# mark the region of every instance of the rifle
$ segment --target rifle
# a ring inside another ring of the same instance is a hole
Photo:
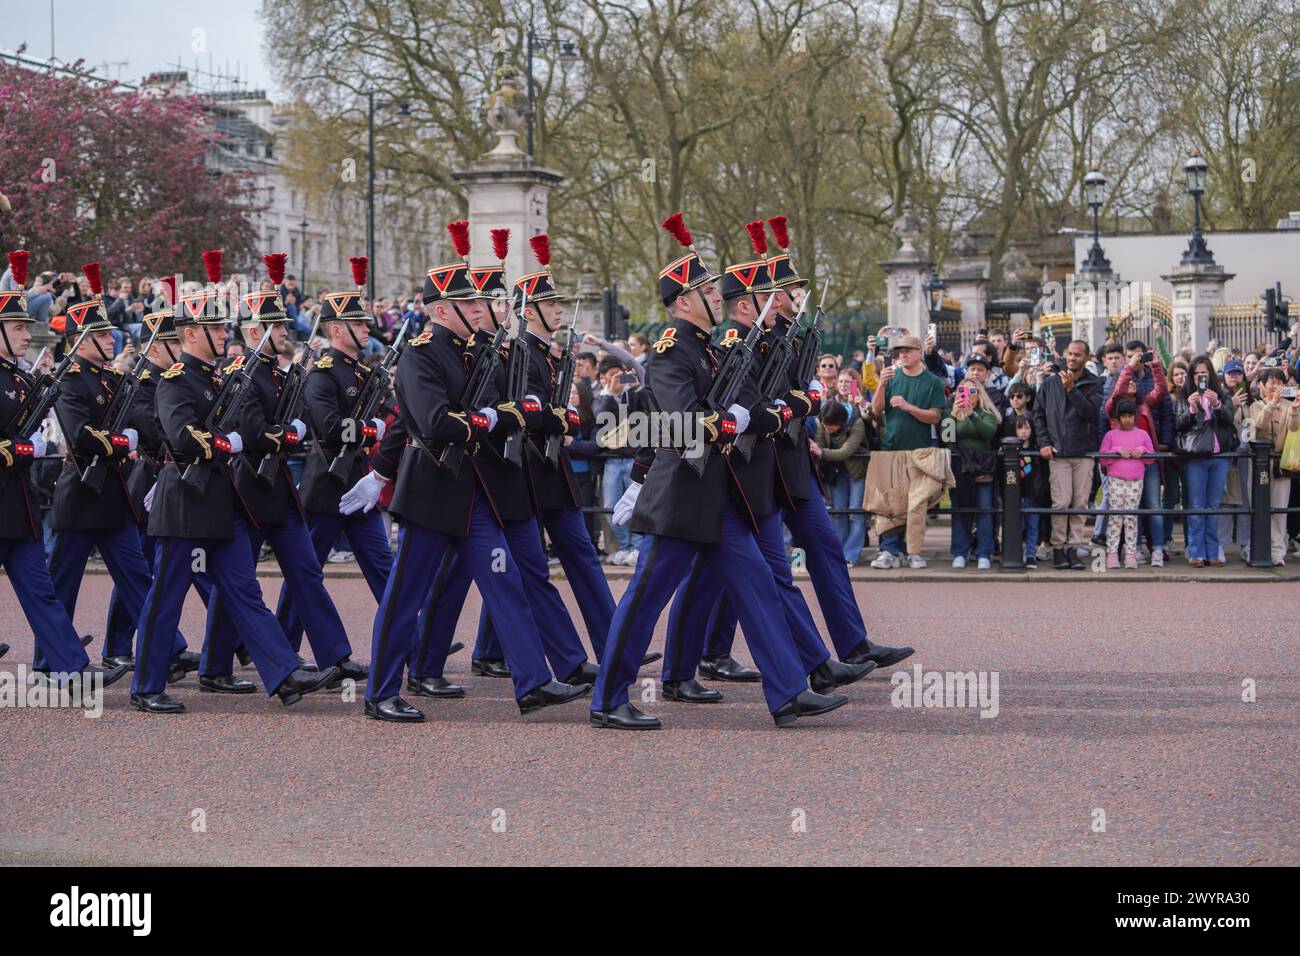
[[[475,356],[474,364],[468,377],[460,401],[461,407],[468,412],[477,409],[481,406],[488,387],[493,380],[500,362],[500,348],[505,339],[506,325],[499,325],[491,341],[486,344],[480,343]],[[437,460],[439,468],[453,475],[457,474],[463,460],[465,448],[464,444],[446,445]],[[428,451],[421,439],[421,449]]]
[[[84,330],[73,345],[67,351],[57,367],[48,375],[35,374],[36,381],[32,391],[28,393],[4,429],[4,433],[16,439],[28,439],[38,429],[53,407],[64,379],[74,359],[77,350],[90,330]],[[44,351],[37,358],[37,365],[43,359]],[[34,421],[36,428],[30,427]]]
[[[294,363],[289,367],[274,414],[273,421],[282,426],[299,417],[302,398],[306,383],[307,365],[310,360],[310,343],[315,336],[320,322],[318,314],[304,346],[302,358],[298,363]],[[257,465],[255,476],[264,483],[271,486],[283,455],[283,451],[267,453]]]
[[[104,420],[110,434],[121,434],[133,409],[134,400],[140,386],[140,378],[144,365],[148,360],[147,355],[157,338],[162,326],[161,320],[155,327],[148,341],[130,372],[120,382],[111,399]],[[97,453],[86,468],[81,473],[81,483],[97,494],[102,491],[108,468],[108,460]]]
[[[799,388],[806,388],[815,376],[817,359],[821,351],[822,335],[820,327],[824,314],[823,305],[827,288],[824,285],[822,299],[802,340],[801,349],[796,375],[796,379]],[[798,443],[800,430],[803,426],[803,417],[791,419],[786,428],[786,436],[794,443]]]
[[[789,324],[784,334],[774,339],[766,356],[759,376],[758,389],[765,402],[773,402],[785,395],[789,390],[789,366],[794,357],[794,340],[799,330],[799,323],[808,303],[808,296],[804,296],[798,311]],[[757,434],[746,432],[736,439],[734,452],[740,454],[744,461],[748,462],[758,438]],[[825,285],[823,291],[823,302],[825,294]]]
[[[775,300],[775,296],[770,296],[760,315],[744,339],[729,349],[705,399],[707,407],[721,414],[734,403],[748,376],[765,319]],[[699,477],[703,475],[713,448],[712,443],[704,443],[699,454],[693,457],[683,453],[683,459]]]
[[[527,296],[521,288],[521,303],[519,311],[519,328],[512,344],[508,363],[507,378],[506,399],[517,404],[521,411],[527,390],[529,357],[522,339],[527,330],[526,306]],[[526,429],[520,429],[507,435],[503,449],[503,458],[518,467],[522,467],[523,460],[522,455],[523,444],[526,438]]]
[[[568,406],[576,365],[576,359],[573,353],[573,341],[581,300],[577,300],[569,329],[566,347],[561,366],[551,397],[551,405],[563,408]],[[543,452],[544,459],[553,466],[558,464],[560,450],[563,446],[563,434],[549,434],[545,440]]]
[[[380,364],[368,376],[358,395],[350,417],[356,423],[372,418],[390,381],[390,371],[399,355],[402,342],[411,322],[409,316],[403,323]],[[364,435],[357,440],[345,443],[328,467],[328,474],[340,482],[347,482],[355,454],[364,444]]]
[[[205,419],[204,430],[211,433],[228,432],[236,421],[236,417],[241,408],[246,389],[251,383],[251,369],[258,359],[269,337],[264,335],[252,353],[246,356],[238,369],[232,374],[227,375],[218,394]],[[197,460],[187,464],[182,474],[182,480],[201,496],[205,493],[212,471],[206,467],[207,462]]]

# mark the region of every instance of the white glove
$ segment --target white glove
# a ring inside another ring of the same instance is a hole
[[[372,423],[376,430],[376,441],[382,440],[386,431],[386,425],[381,419],[375,418],[377,419],[372,419]]]
[[[538,404],[538,405],[542,404],[539,398],[533,394],[529,394],[525,396],[525,400],[533,402]]]
[[[736,434],[739,435],[745,432],[748,426],[750,420],[750,416],[748,410],[738,404],[734,404],[728,407],[727,412],[736,420]]]
[[[349,515],[361,510],[368,512],[374,508],[378,502],[383,488],[388,481],[371,470],[365,475],[350,489],[341,497],[339,508],[341,514]]]
[[[143,499],[143,503],[146,511],[151,511],[157,485],[155,482],[150,488]]]
[[[478,413],[488,419],[490,423],[489,427],[489,431],[495,429],[498,419],[498,413],[496,409],[491,407],[478,408]]]
[[[129,427],[123,429],[122,434],[126,436],[128,440],[128,447],[129,451],[135,451],[138,444],[138,430]]]
[[[230,432],[225,436],[230,445],[232,454],[242,453],[243,447],[242,437],[236,432]]]
[[[305,435],[307,426],[305,424],[302,420],[296,418],[290,422],[290,426],[295,430],[300,441]]]
[[[31,436],[30,441],[33,447],[33,453],[34,457],[42,457],[46,452],[48,447],[47,442],[42,432],[38,430]]]
[[[631,517],[642,486],[640,482],[631,482],[613,509],[612,524],[621,525],[627,524]]]

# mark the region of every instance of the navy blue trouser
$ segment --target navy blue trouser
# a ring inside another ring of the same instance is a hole
[[[853,592],[840,540],[833,527],[823,499],[814,484],[811,499],[799,502],[795,509],[781,509],[783,520],[790,530],[795,544],[804,549],[806,566],[836,655],[842,659],[867,637],[867,629]],[[708,656],[730,654],[736,630],[723,619],[709,629],[705,651]]]
[[[249,649],[268,696],[298,667],[297,657],[288,645],[278,622],[264,604],[249,546],[248,529],[242,517],[235,516],[231,539],[158,538],[153,582],[146,597],[140,620],[132,694],[158,693],[164,690],[171,656],[171,635],[175,632],[187,593],[197,570],[205,570],[216,592],[220,594],[242,643]]]
[[[103,657],[130,656],[133,650],[137,620],[130,615],[120,597],[116,583],[110,595],[107,614],[103,650]],[[154,565],[155,547],[156,540],[141,528],[136,526],[140,539],[142,553],[147,566],[152,569]],[[194,585],[206,607],[209,600],[210,584],[206,575],[196,575]],[[187,649],[187,643],[182,633],[178,630],[173,653],[177,654]]]
[[[58,673],[73,673],[87,667],[89,660],[68,612],[56,593],[46,565],[43,539],[25,538],[18,540],[0,539],[0,564],[4,567],[19,603],[33,633],[35,645],[35,659],[43,662],[43,668]]]
[[[483,494],[475,494],[467,537],[460,539],[406,522],[400,528],[397,555],[376,615],[372,638],[371,670],[365,699],[378,702],[400,693],[402,673],[417,643],[416,621],[430,590],[429,583],[450,548],[468,570],[498,626],[518,698],[551,680],[538,631],[524,595],[519,570],[507,546],[504,534]]]
[[[48,564],[50,577],[56,594],[63,605],[70,621],[75,619],[75,606],[91,549],[98,547],[117,589],[127,617],[138,622],[150,579],[150,570],[142,552],[139,528],[129,520],[122,528],[96,531],[62,531],[56,533]],[[174,655],[177,635],[173,635],[169,646]],[[42,670],[45,662],[38,660],[34,666]],[[183,638],[179,649],[184,650]]]
[[[531,519],[505,522],[503,531],[511,554],[517,566],[525,597],[539,632],[545,654],[553,673],[561,677],[568,675],[588,659],[571,617],[558,591],[550,581],[548,561],[542,546],[537,520]],[[418,677],[441,676],[447,652],[471,582],[466,564],[449,551],[450,561],[445,557],[420,615],[418,627],[420,640],[411,672]],[[479,621],[479,646],[489,643],[500,652],[488,605],[485,601]]]
[[[776,584],[745,519],[729,503],[723,516],[721,541],[705,544],[648,534],[643,541],[634,574],[616,609],[591,706],[593,712],[616,708],[628,702],[628,688],[635,679],[661,613],[693,560],[702,560],[738,609],[751,652],[760,670],[765,700],[773,712],[807,688],[806,673],[802,668],[783,616],[772,613],[782,603]]]
[[[575,506],[564,509],[543,510],[540,519],[555,548],[557,556],[573,591],[585,624],[596,661],[601,662],[604,642],[614,613],[615,605],[599,556],[593,544],[582,511]],[[502,653],[491,623],[481,621],[478,642],[473,656],[477,659],[501,660]],[[556,671],[564,675],[569,671]]]
[[[284,583],[302,620],[316,662],[321,669],[337,664],[352,652],[345,628],[335,605],[325,587],[323,573],[305,524],[296,509],[290,509],[282,525],[248,530],[250,556],[256,567],[257,557],[264,542],[269,542],[284,576]],[[233,672],[234,651],[241,641],[228,612],[223,596],[218,590],[208,606],[207,626],[199,672],[203,676],[230,676]]]
[[[346,536],[359,566],[377,602],[382,598],[393,564],[393,558],[387,531],[381,512],[376,509],[369,512],[358,512],[352,515],[313,513],[308,514],[307,525],[318,564],[323,567],[330,550],[341,533]],[[279,596],[276,614],[294,652],[300,651],[304,626],[286,579]]]
[[[694,677],[709,633],[720,628],[733,635],[738,619],[733,605],[724,592],[709,563],[697,558],[688,576],[678,589],[669,617],[663,680],[686,680]],[[819,634],[803,594],[794,583],[785,546],[780,511],[757,519],[758,527],[757,543],[777,588],[784,617],[805,673],[810,673],[830,656]]]

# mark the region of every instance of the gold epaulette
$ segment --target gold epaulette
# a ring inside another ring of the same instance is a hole
[[[224,374],[228,375],[238,371],[244,364],[244,356],[239,356],[230,364],[224,369]]]
[[[333,356],[326,355],[316,360],[313,367],[316,369],[328,369],[332,367],[333,363]]]
[[[81,370],[81,366],[76,361],[72,361],[67,370],[69,374],[79,373]]]
[[[676,344],[676,337],[677,329],[673,327],[666,328],[660,337],[652,346],[657,354],[662,354],[668,349],[672,347]]]
[[[425,331],[409,340],[408,344],[413,347],[418,347],[429,343],[432,339],[432,335],[431,331]]]
[[[171,379],[184,373],[184,367],[183,363],[177,362],[170,367],[169,369],[162,373],[161,377],[164,379]]]
[[[728,348],[736,344],[740,338],[738,330],[735,327],[727,329],[720,343],[720,347],[724,348]]]

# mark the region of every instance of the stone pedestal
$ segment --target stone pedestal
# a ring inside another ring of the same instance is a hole
[[[487,120],[498,136],[498,143],[490,152],[452,175],[465,191],[468,201],[472,265],[485,266],[493,263],[490,229],[507,228],[511,229],[510,248],[506,264],[507,283],[538,268],[528,243],[528,238],[548,231],[548,200],[550,191],[563,182],[564,176],[544,167],[520,149],[517,141],[523,122],[524,96],[514,85],[514,73],[504,69],[499,77],[501,87],[489,98]],[[568,282],[570,291],[578,276],[565,276],[562,268],[556,278],[562,289]],[[552,242],[552,248],[563,247],[563,242]]]
[[[902,240],[901,246],[891,259],[879,263],[887,276],[888,326],[906,329],[909,334],[924,338],[929,319],[929,304],[923,286],[929,274],[931,264],[919,255],[913,244],[919,232],[919,225],[911,211],[907,206],[891,230]]]
[[[1073,276],[1069,303],[1072,325],[1072,338],[1087,342],[1093,354],[1107,341],[1106,328],[1114,311],[1118,310],[1119,293],[1122,283],[1119,274],[1109,270],[1085,270]]]
[[[1229,274],[1218,264],[1178,265],[1171,273],[1161,277],[1174,287],[1171,301],[1173,324],[1171,347],[1175,352],[1188,347],[1198,354],[1205,350],[1211,338],[1210,321],[1211,309],[1224,303],[1224,285],[1236,275]]]

